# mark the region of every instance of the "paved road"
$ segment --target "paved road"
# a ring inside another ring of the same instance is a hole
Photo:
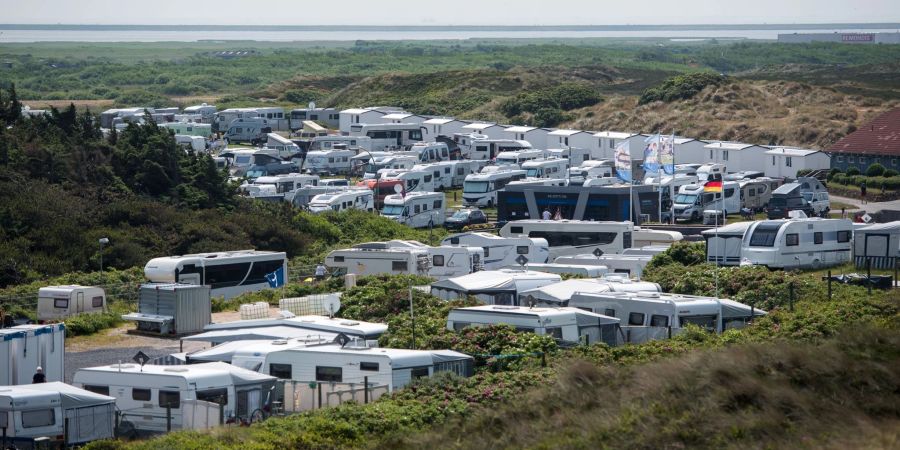
[[[889,201],[885,202],[871,202],[864,204],[859,200],[831,195],[830,200],[849,204],[853,204],[859,206],[855,209],[848,209],[847,212],[850,213],[858,211],[864,211],[868,213],[875,213],[884,210],[900,211],[900,200]],[[839,210],[834,212],[840,212]]]

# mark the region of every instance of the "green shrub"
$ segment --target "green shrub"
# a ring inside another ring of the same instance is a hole
[[[874,163],[867,168],[866,175],[870,177],[878,177],[883,175],[885,171],[884,166],[879,163]]]
[[[728,78],[723,75],[707,72],[703,72],[691,74],[680,75],[667,79],[660,85],[648,89],[643,92],[637,104],[642,105],[656,101],[669,102],[691,98],[709,86],[718,86],[728,81]]]
[[[886,169],[882,175],[883,176],[887,178],[896,177],[896,176],[900,176],[900,172],[896,170],[892,169]]]
[[[860,169],[854,166],[850,166],[846,171],[845,174],[848,176],[852,176],[859,175],[860,173]]]

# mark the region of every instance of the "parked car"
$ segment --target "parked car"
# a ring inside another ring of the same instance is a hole
[[[454,213],[451,217],[447,218],[444,225],[448,230],[460,230],[467,226],[477,224],[482,224],[487,223],[487,216],[479,209],[460,209]]]

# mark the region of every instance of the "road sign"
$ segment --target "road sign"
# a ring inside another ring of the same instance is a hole
[[[529,262],[528,258],[523,255],[519,255],[516,259],[515,261],[522,266],[524,266]]]
[[[592,252],[595,257],[600,257],[605,253],[599,248],[594,248],[596,249]]]
[[[141,351],[137,351],[139,352],[133,357],[133,360],[142,366],[146,364],[146,363],[150,361],[150,357]]]
[[[860,218],[866,223],[868,223],[874,218],[867,213]]]
[[[334,340],[334,342],[338,343],[342,347],[346,345],[346,344],[350,342],[350,338],[346,335],[343,333],[338,333]]]

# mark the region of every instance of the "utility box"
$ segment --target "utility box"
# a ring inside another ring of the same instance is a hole
[[[205,285],[149,283],[140,287],[137,313],[122,315],[123,319],[136,321],[138,331],[142,332],[175,335],[181,335],[203,331],[204,327],[211,323],[211,310],[210,287]]]

